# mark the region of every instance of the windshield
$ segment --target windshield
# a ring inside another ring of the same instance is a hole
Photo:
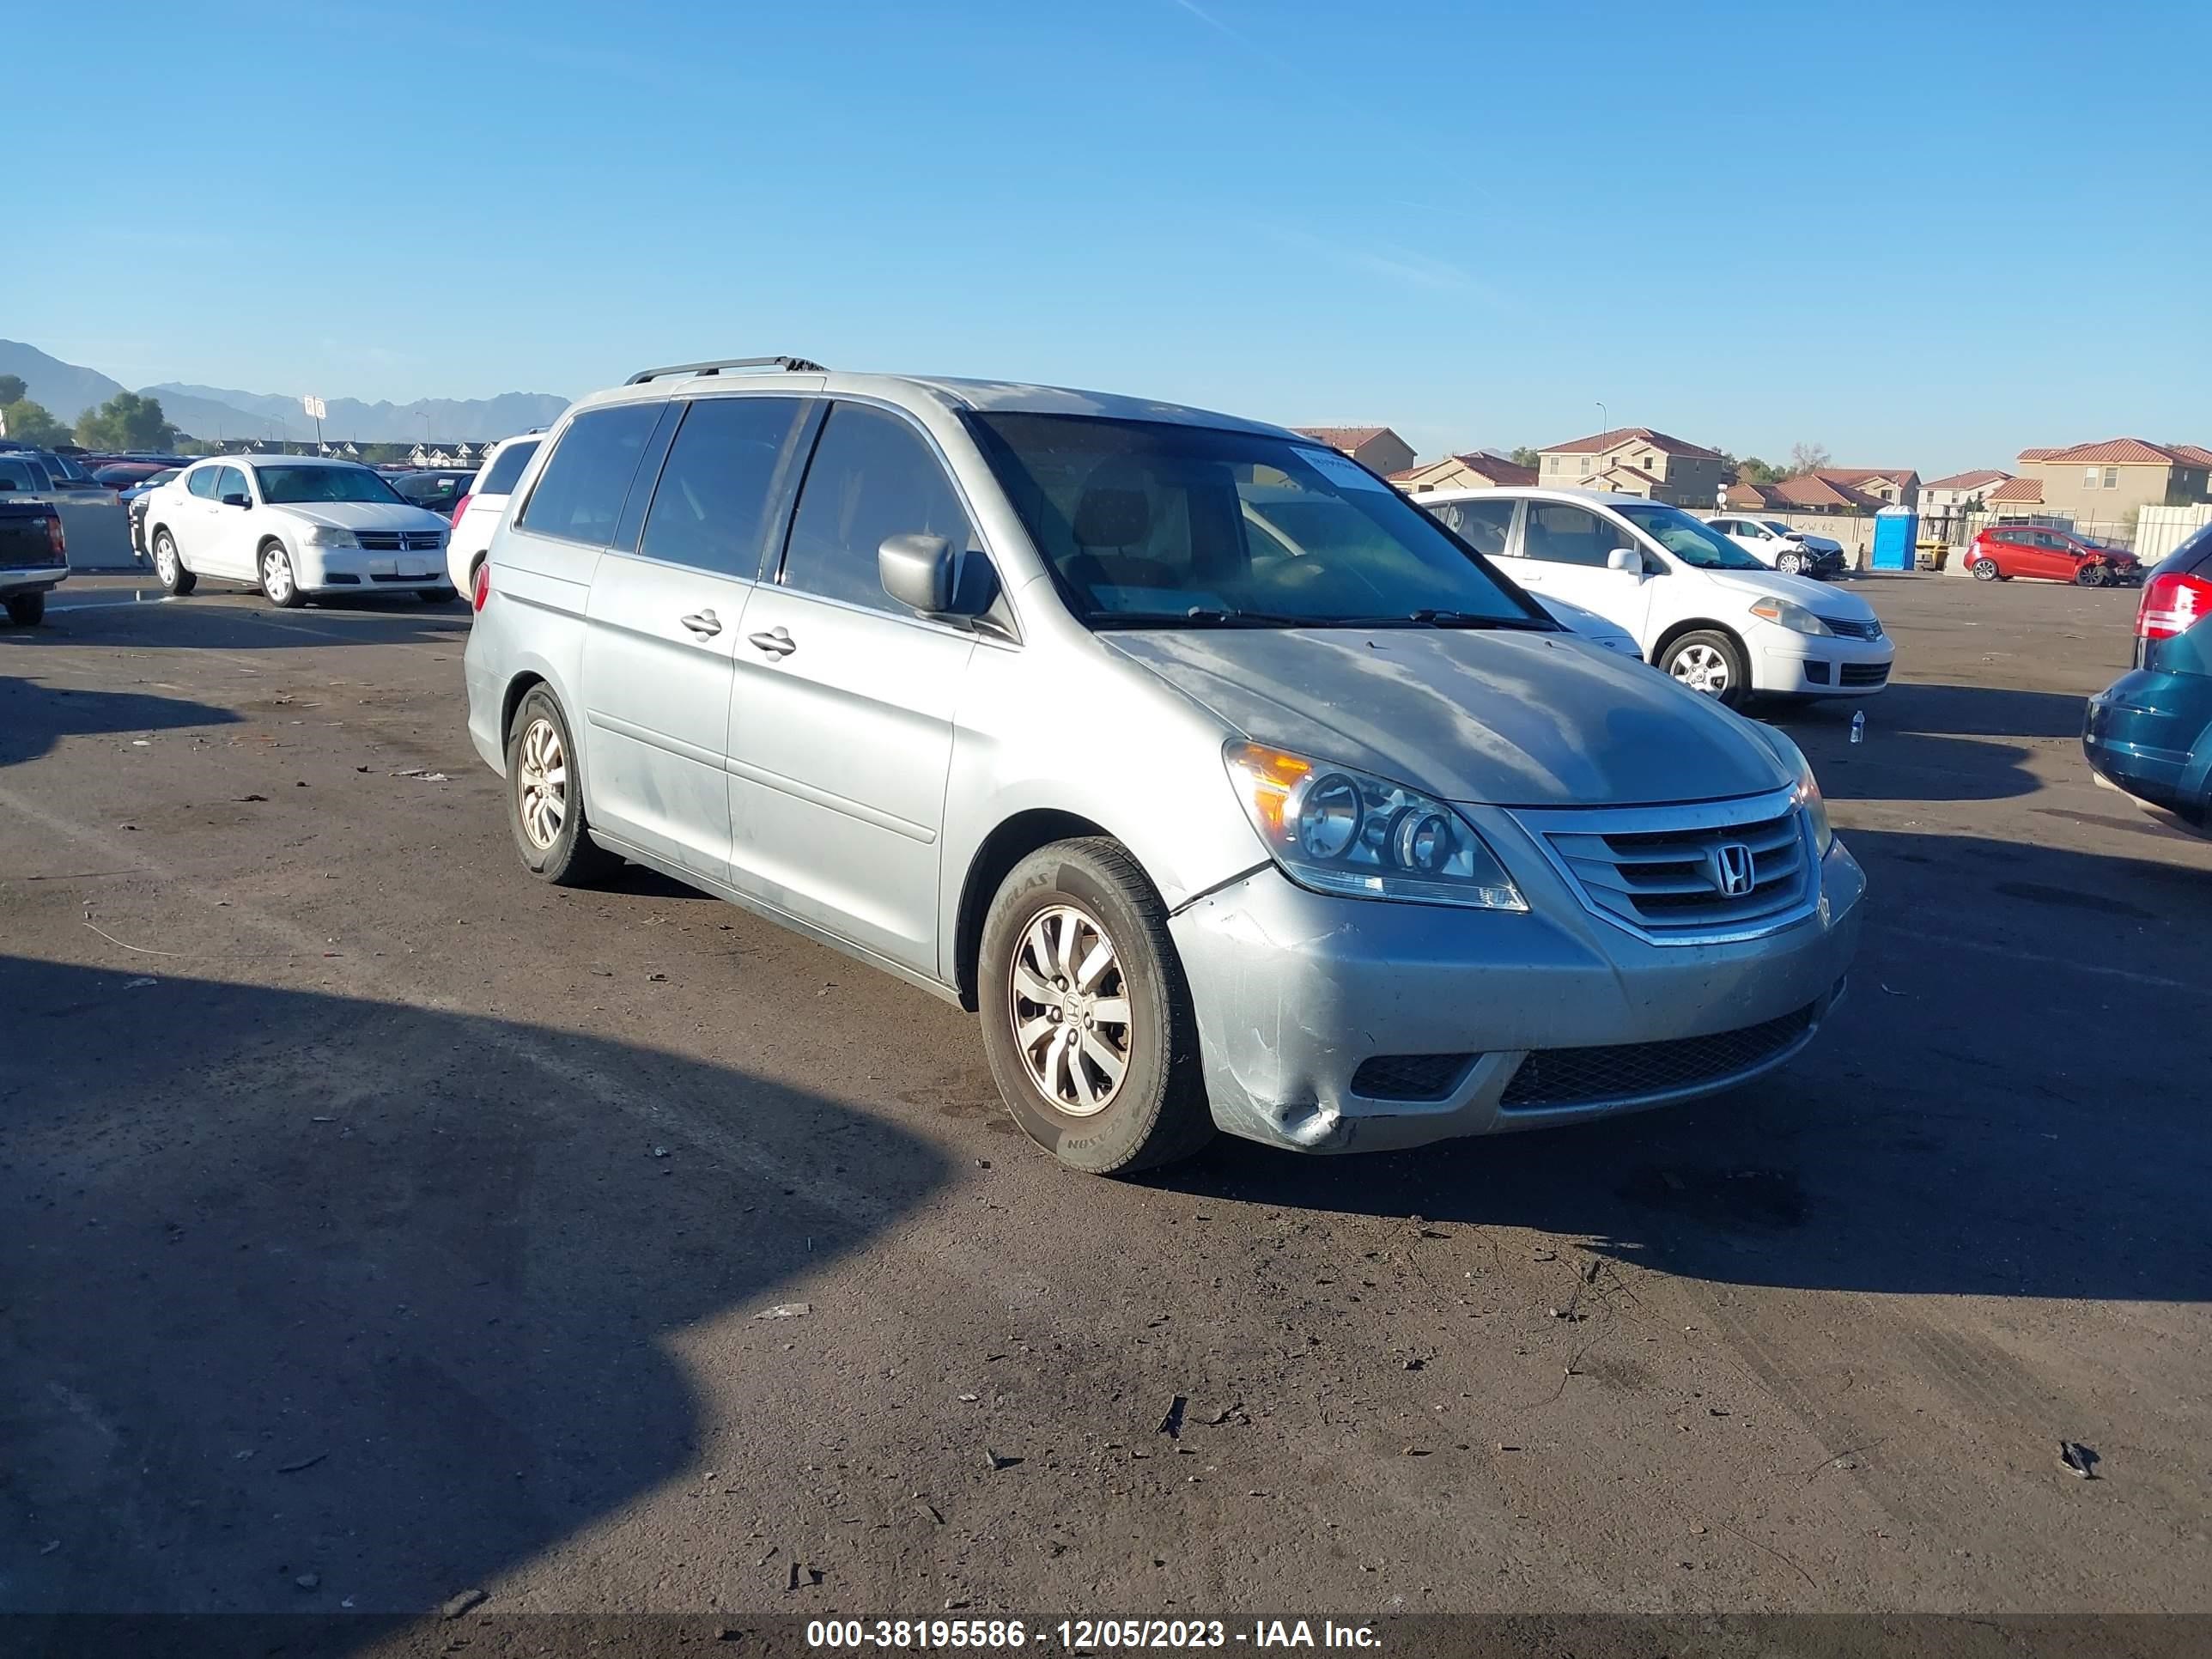
[[[1789,526],[1779,521],[1762,521],[1765,528],[1778,535],[1786,538],[1790,537],[1795,533]]]
[[[304,466],[263,466],[257,469],[264,500],[270,505],[327,502],[358,502],[395,503],[401,500],[377,474],[368,467],[345,465]]]
[[[1063,415],[980,413],[967,417],[992,467],[1074,611],[1091,627],[1435,625],[1552,629],[1550,619],[1503,577],[1393,489],[1339,453],[1260,433]]]
[[[1613,510],[1652,538],[1674,556],[1697,568],[1734,569],[1764,572],[1769,568],[1711,527],[1675,507],[1657,503],[1642,503],[1614,507]]]

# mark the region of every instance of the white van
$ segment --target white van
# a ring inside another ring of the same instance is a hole
[[[1748,695],[1864,697],[1887,684],[1894,649],[1866,601],[1804,577],[1772,571],[1722,533],[1679,507],[1635,496],[1558,489],[1504,488],[1433,491],[1411,498],[1543,600],[1559,599],[1598,613],[1634,635],[1649,662],[1685,684],[1732,706]]]

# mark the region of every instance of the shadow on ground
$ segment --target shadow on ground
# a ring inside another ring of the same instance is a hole
[[[863,1244],[877,1224],[905,1212],[945,1178],[931,1146],[826,1099],[673,1055],[530,1026],[349,999],[0,957],[0,996],[11,1036],[0,1050],[0,1211],[8,1216],[6,1319],[0,1322],[1,1611],[331,1611],[348,1595],[360,1611],[421,1612],[593,1527],[693,1463],[702,1429],[670,1341],[690,1326],[776,1303],[779,1285]],[[880,1152],[865,1200],[836,1210],[815,1166],[839,1132],[860,1128]],[[787,1327],[770,1321],[736,1347],[770,1387],[788,1387]],[[718,1158],[679,1135],[743,1115],[743,1155]]]
[[[1713,1100],[1577,1128],[1452,1142],[1405,1154],[1318,1160],[1222,1140],[1198,1163],[1155,1178],[1178,1191],[1253,1204],[1522,1226],[1588,1241],[1600,1252],[1677,1274],[1735,1284],[1890,1293],[2212,1301],[2212,1117],[2206,1113],[2204,987],[2212,986],[2212,853],[2191,867],[1963,837],[1863,833],[1847,838],[1871,873],[1873,911],[1849,997],[1808,1050],[1776,1074]]]
[[[24,678],[0,675],[0,767],[19,764],[46,754],[63,738],[76,736],[150,732],[237,723],[238,715],[227,709],[185,699],[143,693],[58,688]]]
[[[142,648],[200,649],[228,652],[305,648],[317,646],[443,643],[463,647],[471,623],[467,605],[459,601],[430,604],[397,596],[379,596],[279,611],[255,595],[204,588],[191,599],[163,599],[158,587],[148,586],[142,604],[81,604],[95,597],[89,592],[74,596],[78,604],[53,601],[43,626],[9,635],[9,647],[31,649],[125,643]],[[101,600],[122,600],[131,589],[100,594]]]

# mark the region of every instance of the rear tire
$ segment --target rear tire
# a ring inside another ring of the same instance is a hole
[[[1669,644],[1656,665],[1681,684],[1734,709],[1752,693],[1748,672],[1742,650],[1731,636],[1714,629],[1700,629],[1684,635]]]
[[[272,605],[283,609],[299,609],[305,602],[288,550],[279,543],[271,541],[261,548],[258,562],[262,592]]]
[[[37,626],[42,621],[46,609],[46,593],[43,589],[36,592],[10,595],[5,601],[6,611],[11,623],[23,627]]]
[[[1187,981],[1167,928],[1164,908],[1148,880],[1120,843],[1099,836],[1058,842],[1030,855],[1009,873],[991,903],[982,927],[977,984],[986,1052],[1001,1096],[1024,1133],[1071,1168],[1092,1175],[1129,1174],[1183,1159],[1201,1149],[1215,1133],[1200,1068],[1197,1024]]]
[[[1977,580],[1991,581],[1999,579],[2001,573],[1995,561],[1984,556],[1974,562],[1970,568],[1971,573]]]
[[[506,752],[509,826],[526,869],[539,878],[559,886],[587,886],[604,881],[619,869],[622,860],[591,841],[573,738],[556,698],[541,685],[526,693],[513,718]]]
[[[165,527],[155,531],[152,544],[152,556],[155,573],[164,591],[173,596],[183,597],[192,593],[197,583],[197,574],[183,566],[172,536]]]

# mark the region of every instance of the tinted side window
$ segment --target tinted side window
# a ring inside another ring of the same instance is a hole
[[[252,496],[246,481],[240,470],[234,467],[223,467],[220,471],[214,493],[218,500],[235,495],[246,496],[250,501]]]
[[[669,450],[644,527],[639,550],[643,556],[750,580],[759,574],[763,535],[775,480],[805,405],[797,399],[756,397],[697,400],[691,404]]]
[[[196,497],[212,500],[220,494],[216,488],[217,478],[224,469],[218,467],[204,467],[193,471],[188,481],[188,492]]]
[[[510,494],[525,467],[538,447],[538,441],[534,441],[517,442],[501,452],[475,484],[475,492],[482,494]]]
[[[1526,556],[1547,562],[1603,568],[1613,548],[1634,544],[1629,532],[1611,526],[1584,508],[1563,504],[1531,501],[1522,538]]]
[[[1489,501],[1467,501],[1439,504],[1430,509],[1449,528],[1486,556],[1494,557],[1504,556],[1516,503],[1510,500]]]
[[[586,411],[571,421],[532,494],[519,523],[531,532],[603,547],[611,541],[644,449],[663,413],[662,404],[629,404]]]
[[[893,535],[913,533],[943,537],[958,551],[971,546],[972,531],[943,467],[921,435],[899,417],[866,406],[840,403],[832,409],[808,469],[782,569],[782,582],[793,589],[884,610],[898,609],[884,592],[878,577],[878,550],[882,541]]]

